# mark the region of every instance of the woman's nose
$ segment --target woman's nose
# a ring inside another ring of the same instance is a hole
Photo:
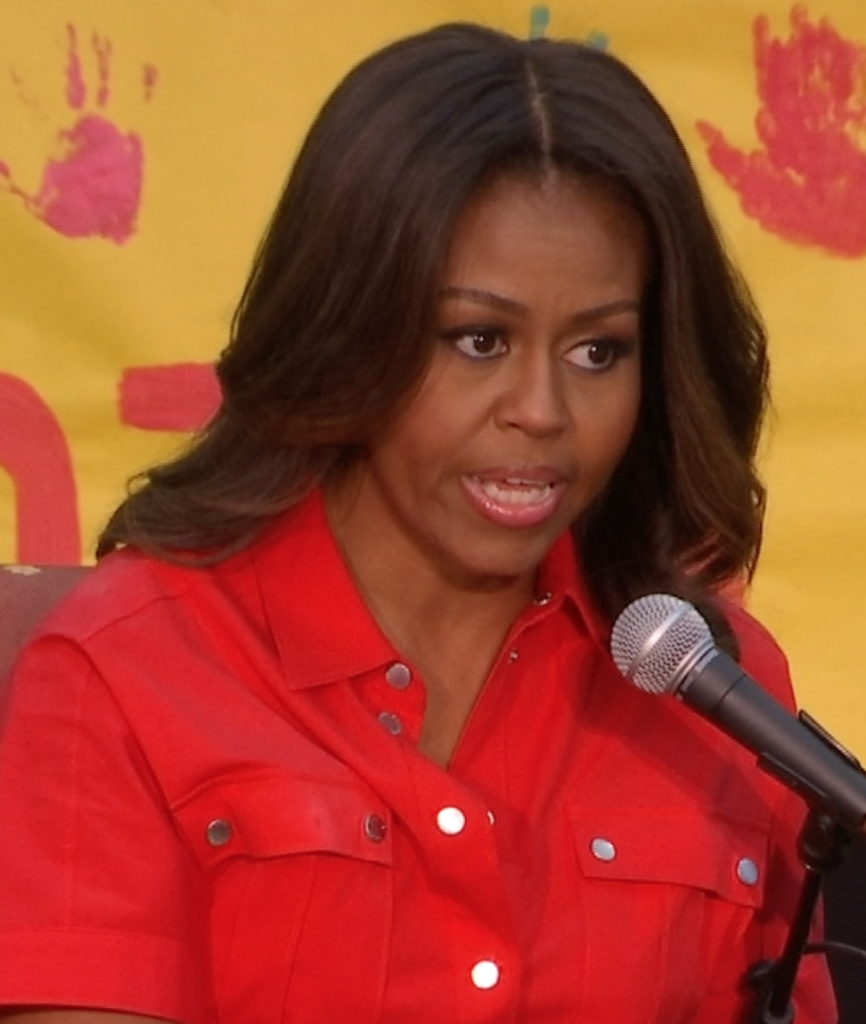
[[[557,366],[555,360],[546,355],[516,362],[511,366],[500,397],[497,418],[500,426],[519,429],[529,435],[541,437],[558,433],[565,428],[569,418],[561,374],[561,367]]]

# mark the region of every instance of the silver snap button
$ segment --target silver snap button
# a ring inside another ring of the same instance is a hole
[[[615,845],[610,841],[601,837],[597,837],[591,841],[590,848],[593,855],[597,859],[604,862],[609,862],[615,859],[617,853]]]
[[[499,968],[493,961],[487,960],[481,960],[474,965],[471,970],[471,976],[473,984],[479,989],[486,990],[493,988],[498,983],[500,976],[500,972]]]
[[[465,828],[466,820],[464,813],[458,808],[449,806],[442,809],[438,812],[436,819],[438,827],[442,833],[453,836],[459,834]]]
[[[401,720],[397,715],[390,712],[383,712],[378,715],[378,722],[389,732],[396,737],[401,734],[403,730],[403,726]]]
[[[365,834],[370,841],[377,843],[383,842],[386,837],[387,831],[387,825],[384,819],[378,814],[372,813],[367,815],[364,821],[364,830]]]
[[[215,847],[220,847],[226,845],[231,839],[233,835],[233,828],[230,822],[224,819],[215,819],[208,824],[206,831],[206,837],[209,844]]]
[[[739,860],[736,870],[738,878],[746,885],[753,886],[758,882],[760,875],[759,869],[755,861],[747,857],[745,857]]]
[[[389,685],[398,690],[404,690],[411,684],[412,676],[410,669],[403,663],[396,662],[386,670],[385,677]]]

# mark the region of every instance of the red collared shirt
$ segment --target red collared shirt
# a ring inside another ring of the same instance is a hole
[[[618,676],[579,577],[570,538],[562,538],[542,567],[538,600],[515,621],[447,771],[417,752],[425,701],[423,680],[382,635],[353,585],[328,529],[320,496],[314,495],[236,557],[209,569],[178,568],[127,551],[108,558],[43,628],[19,664],[6,710],[0,765],[0,1003],[100,1007],[156,1016],[189,1024],[406,1024],[596,1024],[736,1024],[748,1000],[741,981],[751,963],[780,952],[801,875],[792,850],[802,811],[782,787],[756,770],[753,759],[677,703],[641,693]],[[733,609],[747,669],[787,702],[790,695],[784,658],[758,625]],[[797,1024],[826,1024],[835,1019],[824,969],[811,961],[802,971]]]

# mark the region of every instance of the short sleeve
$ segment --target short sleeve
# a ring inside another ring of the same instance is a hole
[[[22,656],[3,700],[0,741],[0,1004],[84,1006],[150,1015],[187,1024],[203,1024],[214,1019],[207,952],[207,892],[180,837],[146,759],[105,682],[80,646],[65,637],[49,635],[36,639]]]

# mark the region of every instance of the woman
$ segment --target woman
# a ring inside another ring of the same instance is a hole
[[[611,621],[627,601],[648,591],[673,591],[700,603],[722,642],[782,700],[792,701],[784,658],[760,627],[717,592],[755,567],[764,500],[753,462],[767,392],[764,334],[746,290],[726,258],[675,130],[643,85],[614,58],[576,43],[516,40],[481,27],[452,24],[398,42],[362,62],[332,95],[307,138],[258,256],[219,369],[225,402],[214,421],[179,460],[147,473],[104,531],[100,567],[42,629],[17,667],[0,754],[0,1002],[27,1024],[165,1019],[180,1022],[614,1022],[734,1024],[751,1004],[746,970],[781,949],[800,875],[793,849],[801,808],[747,756],[687,712],[624,685],[606,653]],[[826,976],[810,962],[798,988],[798,1023],[832,1020]]]

